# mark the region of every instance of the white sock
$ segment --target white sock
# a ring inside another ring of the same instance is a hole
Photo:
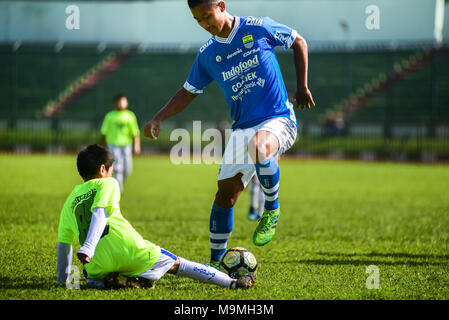
[[[231,278],[225,273],[218,270],[213,267],[195,262],[190,261],[185,259],[181,257],[178,257],[180,261],[179,269],[176,275],[187,277],[203,282],[214,284],[218,285],[223,287],[230,288],[231,284],[235,280]]]

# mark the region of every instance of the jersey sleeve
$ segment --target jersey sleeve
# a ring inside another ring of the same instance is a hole
[[[101,178],[91,208],[91,213],[97,208],[105,208],[108,215],[112,213],[114,208],[119,208],[120,198],[120,190],[118,182],[116,179],[111,177],[111,178]]]
[[[67,244],[72,244],[75,237],[75,235],[72,229],[71,229],[68,221],[66,221],[66,218],[63,210],[60,215],[58,230],[58,242],[64,243]]]
[[[203,93],[203,90],[213,79],[209,74],[203,65],[200,58],[201,58],[200,53],[198,53],[191,70],[188,78],[184,85],[184,89],[190,92],[195,94],[199,94]]]
[[[267,37],[268,41],[273,47],[278,46],[282,46],[287,51],[292,45],[294,41],[298,34],[297,31],[275,21],[268,17],[263,17],[263,27],[267,33]]]

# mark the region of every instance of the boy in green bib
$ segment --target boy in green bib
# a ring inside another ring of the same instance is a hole
[[[175,255],[143,238],[122,215],[120,209],[120,190],[117,180],[113,178],[114,158],[111,152],[105,147],[98,145],[90,145],[78,153],[77,164],[78,171],[84,182],[76,186],[66,200],[60,214],[58,233],[57,264],[57,283],[67,283],[69,279],[73,251],[72,244],[76,237],[81,246],[77,253],[77,257],[84,266],[84,270],[88,285],[96,287],[152,287],[153,282],[158,280],[166,273],[179,275],[233,289],[242,288],[250,288],[254,283],[255,275],[247,275],[237,279],[232,279],[228,275],[209,266],[184,259]]]
[[[123,192],[123,187],[125,179],[131,174],[132,168],[132,156],[133,152],[137,155],[141,153],[140,132],[135,114],[132,111],[128,110],[128,102],[127,97],[123,94],[118,94],[113,99],[115,107],[115,110],[108,112],[105,117],[102,124],[101,131],[102,136],[101,141],[101,145],[107,145],[109,149],[113,153],[115,161],[114,164],[114,177],[118,180],[121,192]]]

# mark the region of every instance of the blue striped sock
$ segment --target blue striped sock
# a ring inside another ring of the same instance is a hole
[[[255,163],[256,171],[257,175],[261,185],[263,191],[265,195],[265,209],[270,210],[274,210],[279,208],[278,197],[279,186],[280,172],[276,157],[271,157],[262,162]]]
[[[234,207],[230,208],[224,208],[217,205],[214,203],[211,211],[210,220],[210,234],[211,256],[211,261],[220,261],[221,257],[226,252],[227,241],[230,236],[232,232],[233,224],[233,213]]]

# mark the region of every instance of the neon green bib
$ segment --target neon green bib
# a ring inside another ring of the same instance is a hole
[[[105,230],[96,248],[95,253],[90,262],[84,266],[90,279],[101,280],[107,274],[111,272],[118,272],[127,276],[135,276],[147,270],[160,258],[160,247],[142,238],[126,219],[121,214],[119,205],[120,199],[120,191],[118,183],[114,178],[102,178],[100,179],[93,179],[76,186],[66,201],[61,212],[58,233],[58,241],[70,244],[77,237],[81,246],[85,241],[89,228],[93,210],[101,207],[105,209],[109,217]]]
[[[123,146],[131,144],[134,136],[139,136],[140,134],[135,114],[131,110],[127,110],[119,111],[115,110],[107,113],[106,115],[101,128],[101,133],[106,136],[106,143],[118,146]]]

